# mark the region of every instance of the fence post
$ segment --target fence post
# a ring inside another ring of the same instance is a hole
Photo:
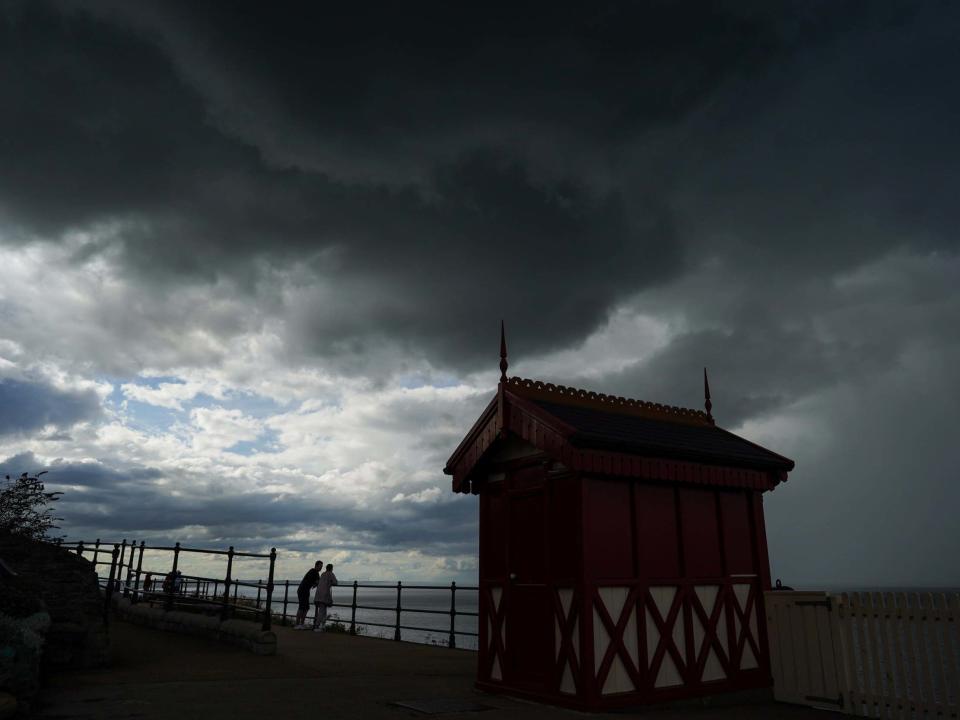
[[[229,615],[229,600],[230,586],[232,579],[232,569],[234,550],[234,546],[229,546],[227,555],[228,561],[226,575],[224,585],[223,605],[221,613],[221,619],[224,620],[228,619]]]
[[[109,625],[109,610],[112,597],[114,579],[119,553],[119,546],[115,543],[112,553],[111,567],[108,581],[105,592],[104,615],[104,621],[105,625]]]
[[[99,551],[100,545],[100,538],[97,538],[95,542],[94,551],[94,557],[93,562],[94,566],[94,570],[99,578],[98,561]]]
[[[143,557],[145,544],[145,541],[141,541],[139,548],[139,552],[136,571],[134,587],[133,602],[135,604],[139,601],[140,591],[139,592]]]
[[[127,543],[126,539],[124,538],[120,546],[120,550],[119,559],[117,567],[116,579],[118,584],[123,584],[122,576],[126,551]],[[126,589],[124,588],[123,594],[126,596]]]
[[[456,582],[451,582],[451,597],[450,620],[450,629],[449,634],[448,645],[451,649],[456,647],[455,632],[456,602],[455,598],[456,596]]]
[[[176,581],[176,574],[178,567],[178,563],[180,547],[179,541],[176,541],[174,548],[174,554],[171,575],[171,580],[167,594],[165,605],[166,610],[171,610],[173,605],[173,597]]]
[[[351,609],[351,614],[350,635],[356,635],[356,622],[357,600],[357,595],[358,583],[355,579],[353,583],[353,591]]]
[[[84,545],[82,540],[78,541],[77,550],[76,554],[82,557],[82,555],[84,551]]]
[[[268,577],[266,599],[266,604],[263,623],[262,630],[267,631],[271,630],[272,620],[272,598],[274,586],[274,574],[276,555],[276,549],[274,546],[270,553],[270,563]]]
[[[401,632],[400,628],[401,620],[401,598],[402,582],[398,580],[397,587],[396,619],[395,635],[394,640],[399,642],[401,639]]]
[[[285,580],[285,587],[283,603],[283,608],[282,623],[285,627],[287,623],[288,605],[289,580]]]

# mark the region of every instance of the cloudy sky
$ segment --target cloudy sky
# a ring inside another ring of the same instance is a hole
[[[476,576],[476,499],[452,494],[441,467],[496,388],[499,319],[507,320],[512,373],[677,405],[702,405],[701,366],[709,366],[717,422],[798,462],[789,482],[765,498],[773,574],[796,586],[959,585],[960,311],[959,7],[955,3],[813,2],[667,2],[338,4],[2,1],[0,15],[0,469],[11,474],[47,468],[70,538],[131,538],[282,551],[281,576],[300,574],[305,557],[334,561],[342,577],[464,580]]]

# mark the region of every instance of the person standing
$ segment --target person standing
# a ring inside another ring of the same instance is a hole
[[[332,564],[328,564],[325,571],[319,576],[316,593],[314,599],[315,605],[314,632],[321,632],[326,619],[328,608],[333,605],[332,590],[332,586],[338,585],[338,581],[334,573]]]
[[[304,630],[308,629],[305,623],[310,604],[310,591],[317,586],[320,575],[320,571],[323,566],[322,561],[318,560],[313,567],[304,576],[297,590],[298,602],[298,608],[294,630]]]

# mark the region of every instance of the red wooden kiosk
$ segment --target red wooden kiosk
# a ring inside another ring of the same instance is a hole
[[[453,476],[453,491],[480,495],[479,634],[478,687],[582,709],[603,709],[767,687],[771,685],[762,592],[771,588],[761,495],[785,480],[795,463],[714,425],[705,373],[706,412],[672,407],[506,376],[506,346],[501,336],[501,378],[496,395],[452,455],[444,471]]]

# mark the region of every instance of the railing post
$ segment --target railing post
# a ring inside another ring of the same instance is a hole
[[[77,550],[76,554],[82,557],[82,555],[84,551],[84,545],[82,540],[78,541]]]
[[[175,590],[176,580],[176,574],[178,567],[178,563],[180,548],[180,542],[176,541],[174,548],[174,554],[171,575],[171,581],[167,595],[165,605],[165,609],[169,611],[173,606],[173,595]]]
[[[234,552],[234,547],[230,545],[227,553],[228,561],[226,575],[224,585],[223,605],[221,613],[221,619],[224,620],[228,619],[229,615],[230,586],[232,579],[232,568]]]
[[[353,583],[353,589],[351,609],[351,614],[350,635],[356,635],[356,622],[357,600],[358,583],[355,579]]]
[[[136,570],[133,599],[133,603],[136,604],[139,600],[140,590],[139,592],[143,557],[145,545],[145,541],[141,541],[139,548],[139,552]]]
[[[218,595],[219,581],[215,580],[214,583],[214,590],[212,596],[214,600],[218,597]]]
[[[119,559],[117,567],[116,579],[118,584],[123,584],[122,576],[124,565],[125,554],[127,545],[126,539],[124,538],[121,543],[120,550]],[[124,596],[126,596],[126,590],[124,587]]]
[[[126,577],[124,583],[125,587],[124,592],[124,597],[129,597],[129,589],[131,577],[133,573],[133,558],[136,547],[136,542],[135,540],[131,542],[129,558],[128,559]]]
[[[399,642],[401,639],[401,632],[400,628],[401,620],[401,598],[402,582],[398,580],[397,587],[396,619],[395,635],[394,640]]]
[[[282,623],[285,627],[287,623],[288,604],[289,584],[289,580],[285,580],[285,586],[283,604],[283,608]]]
[[[262,626],[262,630],[267,631],[271,630],[272,620],[272,598],[274,586],[274,573],[276,557],[276,548],[272,548],[270,554],[270,563],[268,575],[265,612]]]
[[[451,649],[456,647],[455,632],[456,602],[456,582],[451,582],[451,596],[450,619],[450,629],[449,634],[448,645]]]
[[[112,597],[114,580],[119,553],[119,546],[115,544],[112,553],[111,567],[108,582],[105,591],[104,616],[104,621],[105,625],[109,625],[109,611]]]
[[[97,538],[95,542],[94,551],[94,557],[93,562],[94,566],[94,570],[99,579],[98,560],[100,544],[100,538]]]

